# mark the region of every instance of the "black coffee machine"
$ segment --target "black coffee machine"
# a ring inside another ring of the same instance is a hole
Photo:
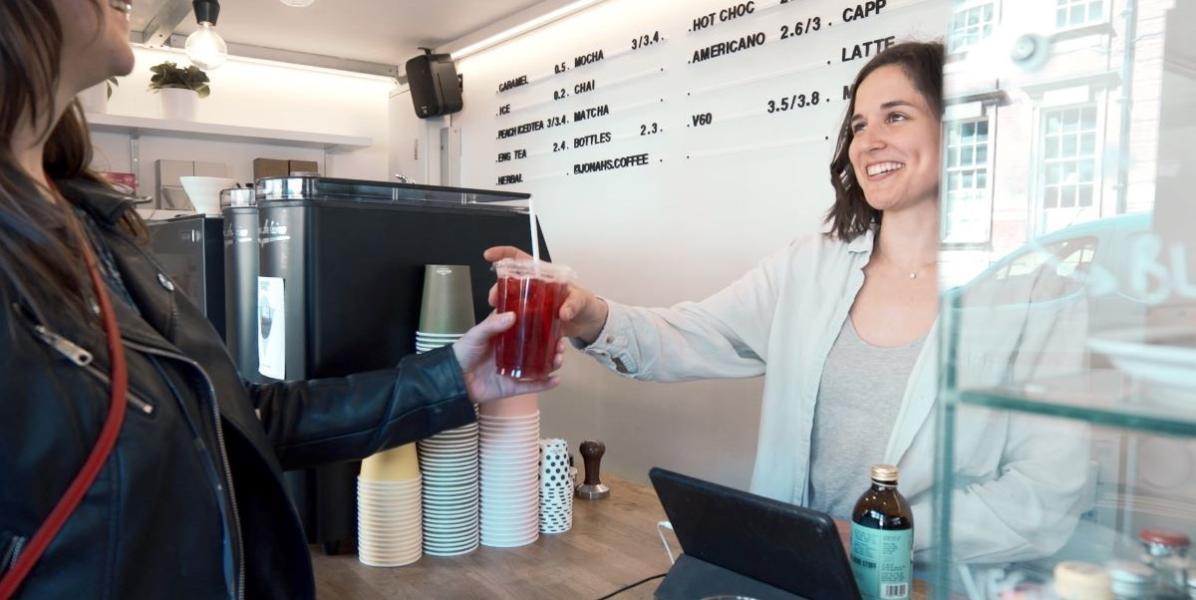
[[[486,296],[495,276],[481,254],[493,245],[514,245],[529,250],[528,212],[523,205],[530,195],[480,190],[315,177],[260,178],[256,187],[259,258],[257,307],[249,305],[252,295],[244,292],[230,304],[230,322],[254,329],[230,335],[230,339],[245,340],[251,335],[260,345],[257,378],[295,380],[340,376],[393,366],[414,350],[425,264],[470,264],[476,317],[481,321],[490,311]],[[360,462],[330,464],[287,476],[294,500],[302,517],[310,542],[322,544],[327,553],[350,549],[356,538],[356,480]],[[236,269],[253,269],[249,260],[237,260]],[[540,256],[549,257],[541,234]],[[234,272],[229,279],[248,280]]]
[[[150,240],[150,247],[164,270],[192,302],[199,307],[218,332],[224,337],[226,319],[224,254],[222,241],[224,219],[218,216],[197,214],[180,216],[167,220],[156,220],[146,221]]]

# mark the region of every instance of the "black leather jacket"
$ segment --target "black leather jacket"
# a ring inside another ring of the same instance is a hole
[[[125,289],[112,292],[129,368],[129,408],[116,446],[89,492],[20,589],[17,598],[314,598],[314,584],[308,548],[298,518],[284,490],[282,470],[362,457],[470,422],[475,418],[458,363],[448,348],[404,359],[397,368],[336,379],[245,386],[216,331],[163,273],[151,255],[114,227],[121,213],[132,208],[127,199],[92,183],[58,182],[63,192],[78,201],[94,221],[93,233],[109,251]],[[109,404],[109,362],[103,333],[72,326],[54,306],[32,306],[13,283],[0,276],[0,517],[0,572],[6,570],[75,476],[98,437]],[[94,357],[88,365],[66,358],[75,345]]]

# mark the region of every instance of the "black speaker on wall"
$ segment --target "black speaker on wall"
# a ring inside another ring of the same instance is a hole
[[[463,107],[461,88],[450,54],[432,54],[429,49],[423,49],[426,53],[406,61],[406,73],[416,114],[421,118],[425,118],[459,112]]]

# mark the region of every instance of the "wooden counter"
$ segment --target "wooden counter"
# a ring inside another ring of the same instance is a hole
[[[326,556],[315,546],[312,551],[319,599],[392,600],[398,598],[548,600],[594,600],[648,576],[665,573],[671,565],[657,533],[656,523],[666,518],[652,487],[606,476],[612,491],[610,498],[599,501],[574,500],[574,529],[561,535],[542,535],[533,545],[512,549],[479,548],[468,555],[444,558],[425,556],[413,565],[396,568],[374,568],[361,564],[354,555]],[[619,600],[650,600],[661,580],[655,580],[615,597]],[[676,539],[668,532],[669,542],[677,552]],[[914,598],[925,598],[919,585]]]

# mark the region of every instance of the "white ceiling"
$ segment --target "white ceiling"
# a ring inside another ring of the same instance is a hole
[[[539,0],[316,0],[312,6],[304,8],[289,7],[278,0],[222,0],[217,30],[227,42],[395,65],[401,64],[420,53],[418,46],[437,48],[543,2]],[[134,0],[133,29],[140,31],[161,5],[171,0]],[[181,34],[189,33],[197,27],[193,15],[189,14],[174,32]]]

